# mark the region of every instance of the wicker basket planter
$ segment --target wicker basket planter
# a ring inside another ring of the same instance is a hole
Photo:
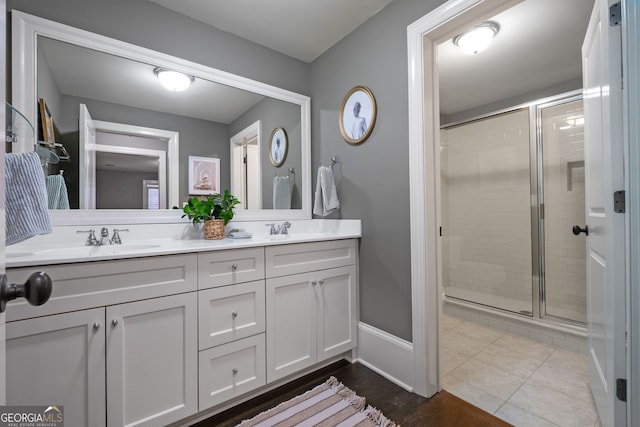
[[[204,238],[210,240],[218,240],[224,238],[224,233],[225,229],[224,220],[220,219],[215,219],[213,220],[208,220],[204,222]]]

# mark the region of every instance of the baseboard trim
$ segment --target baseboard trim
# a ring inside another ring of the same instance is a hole
[[[414,391],[415,374],[413,369],[414,365],[414,351],[413,344],[386,332],[365,323],[360,322],[358,326],[358,340],[357,361],[385,378],[406,390],[412,392]]]

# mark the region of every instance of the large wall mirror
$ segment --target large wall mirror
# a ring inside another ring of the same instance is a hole
[[[193,194],[203,194],[188,187],[191,181],[205,178],[215,193],[229,189],[244,202],[236,212],[236,220],[311,219],[310,146],[310,99],[306,96],[172,56],[13,10],[12,18],[12,104],[36,125],[43,99],[55,126],[55,143],[62,145],[69,158],[46,166],[48,174],[59,174],[63,169],[69,197],[70,210],[51,210],[52,221],[57,225],[172,222],[180,220],[180,213],[170,208],[180,206]],[[270,160],[269,137],[275,128],[287,129],[288,154],[284,163],[276,168]],[[177,71],[193,78],[190,86],[184,91],[169,91],[162,87],[157,76],[158,68]],[[196,158],[219,159],[219,180],[212,177],[190,177],[190,164]],[[273,208],[273,182],[287,176],[291,184],[290,208]],[[22,152],[34,150],[34,141],[24,140],[13,144],[12,151]]]

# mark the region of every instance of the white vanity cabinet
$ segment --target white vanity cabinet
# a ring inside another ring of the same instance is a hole
[[[74,306],[76,311],[29,318],[30,309],[17,304],[7,312],[22,320],[7,322],[7,395],[8,402],[20,404],[64,405],[66,424],[82,426],[163,426],[197,413],[197,285],[193,271],[196,265],[195,254],[140,259],[14,269],[8,271],[9,280],[20,282],[23,276],[40,269],[49,272],[54,282],[54,290],[48,311]],[[104,283],[110,284],[100,298],[91,281],[100,271],[105,273]],[[85,292],[75,296],[67,292],[71,288],[83,288]],[[139,299],[142,288],[155,298]],[[110,305],[95,307],[100,300],[114,302]],[[171,292],[176,295],[157,296]],[[166,287],[168,281],[174,287]]]
[[[350,350],[357,345],[357,313],[356,240],[338,240],[334,241],[266,247],[266,251],[267,361],[267,378],[269,382],[273,381]]]
[[[198,254],[199,288],[198,294],[199,316],[199,407],[201,411],[253,390],[266,384],[265,347],[265,296],[264,247],[202,253]]]

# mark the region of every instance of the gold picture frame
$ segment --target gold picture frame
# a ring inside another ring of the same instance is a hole
[[[40,120],[42,132],[42,141],[46,143],[51,147],[55,147],[55,136],[54,129],[53,118],[45,101],[42,97],[38,100],[39,106]]]
[[[368,87],[362,86],[354,86],[345,96],[340,107],[339,122],[340,132],[347,143],[354,145],[360,144],[367,140],[371,134],[375,125],[377,113],[377,107],[375,98],[372,92]]]
[[[288,150],[288,138],[285,128],[279,127],[273,130],[271,134],[270,139],[269,154],[271,163],[276,167],[280,167],[285,161],[287,156]]]

